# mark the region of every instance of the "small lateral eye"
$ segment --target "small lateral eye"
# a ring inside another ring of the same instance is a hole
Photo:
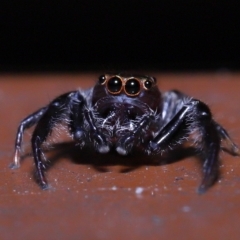
[[[106,80],[106,76],[104,75],[99,76],[99,80],[98,78],[100,84],[104,84]]]
[[[132,95],[132,96],[136,95],[140,93],[140,87],[141,89],[139,81],[136,79],[130,79],[126,82],[125,87],[125,91],[127,95]]]
[[[147,79],[144,83],[144,88],[148,90],[149,89],[152,87],[152,81],[148,80]]]
[[[115,94],[119,93],[121,91],[122,87],[122,80],[118,77],[113,77],[109,79],[107,84],[107,88],[110,93]]]

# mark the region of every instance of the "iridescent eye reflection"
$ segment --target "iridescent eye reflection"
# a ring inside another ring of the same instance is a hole
[[[122,88],[122,80],[118,77],[113,77],[109,79],[107,83],[107,87],[109,92],[115,94],[120,92]]]
[[[139,94],[141,86],[140,85],[139,81],[136,79],[130,79],[126,82],[125,87],[125,92],[129,95],[134,95]]]

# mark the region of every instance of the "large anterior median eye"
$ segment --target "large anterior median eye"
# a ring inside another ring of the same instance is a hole
[[[115,94],[119,93],[121,91],[122,87],[122,80],[118,77],[113,77],[109,79],[107,83],[107,88],[110,93]]]
[[[140,88],[140,82],[136,79],[132,78],[134,79],[130,79],[126,82],[125,87],[125,91],[127,95],[133,96],[139,94],[141,86]]]

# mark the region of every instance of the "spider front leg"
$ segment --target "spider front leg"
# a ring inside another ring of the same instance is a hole
[[[25,130],[31,127],[39,121],[39,120],[46,111],[48,107],[44,107],[29,116],[23,120],[21,122],[18,128],[15,143],[15,147],[14,160],[12,164],[11,163],[10,168],[14,169],[20,167],[20,155],[22,142],[23,136]]]
[[[37,124],[33,132],[31,141],[32,145],[33,156],[36,168],[37,178],[42,188],[45,189],[48,187],[47,182],[44,176],[44,172],[43,171],[45,168],[44,164],[42,160],[43,153],[42,148],[42,144],[47,138],[50,135],[53,128],[57,123],[65,119],[69,112],[69,106],[75,92],[67,93],[57,98],[53,101],[47,106],[41,109],[35,113],[24,119],[20,125],[17,136],[16,141],[16,150],[15,157],[14,162],[15,160],[15,165],[19,163],[18,156],[18,152],[21,146],[23,132],[25,129]]]
[[[103,153],[109,152],[110,149],[106,139],[104,135],[100,133],[96,126],[94,117],[92,112],[86,107],[86,103],[83,97],[79,92],[75,97],[70,107],[70,120],[69,127],[74,139],[80,146],[84,146],[86,140],[89,140],[94,143],[95,148],[98,152]],[[89,130],[88,132],[84,127],[84,123],[88,124]]]
[[[42,147],[43,142],[45,142],[47,138],[51,133],[55,125],[60,122],[66,120],[69,116],[70,108],[77,92],[73,92],[62,95],[51,102],[47,107],[47,109],[43,115],[38,122],[35,129],[34,129],[31,141],[34,160],[36,168],[37,179],[42,189],[47,189],[48,185],[44,173],[45,167],[44,163],[42,159],[43,154]]]
[[[119,140],[116,145],[116,150],[119,154],[123,155],[127,155],[132,149],[135,143],[139,143],[141,142],[139,139],[144,129],[147,129],[151,124],[153,120],[154,122],[154,116],[152,115],[145,115],[140,121],[134,130],[121,138]]]
[[[162,150],[166,149],[173,144],[181,144],[183,140],[190,137],[191,133],[197,131],[198,137],[196,143],[198,148],[202,150],[203,154],[204,161],[203,168],[203,172],[204,176],[201,184],[198,190],[199,194],[205,192],[216,180],[218,176],[219,164],[220,139],[216,126],[212,118],[211,113],[208,107],[203,103],[197,100],[192,100],[188,103],[182,106],[182,108],[172,119],[159,133],[149,144],[149,151],[158,152]]]
[[[95,149],[100,153],[105,153],[109,152],[110,148],[105,137],[102,133],[100,133],[95,124],[93,113],[89,110],[86,109],[84,112],[84,116],[89,125],[89,137],[94,143]]]
[[[44,175],[44,171],[45,167],[42,158],[43,154],[42,149],[42,145],[43,143],[51,133],[55,125],[60,122],[66,120],[75,141],[81,144],[79,145],[84,145],[84,142],[87,137],[86,131],[84,128],[84,121],[86,121],[90,128],[90,135],[92,134],[94,141],[96,141],[97,151],[104,152],[107,148],[103,149],[107,144],[105,139],[97,130],[91,113],[87,110],[86,104],[86,100],[82,94],[78,90],[61,96],[56,99],[48,106],[46,111],[39,121],[33,133],[32,138],[32,145],[33,155],[36,167],[37,179],[42,189],[47,189],[48,185],[46,179]]]

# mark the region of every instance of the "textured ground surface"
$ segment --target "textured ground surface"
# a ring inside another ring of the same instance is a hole
[[[7,167],[12,160],[15,135],[19,122],[26,116],[47,103],[56,96],[64,92],[81,87],[85,88],[93,85],[98,74],[81,74],[77,75],[0,75],[0,134],[0,239],[7,239],[180,239],[238,239],[240,232],[239,224],[240,204],[240,158],[230,156],[225,153],[221,154],[222,163],[221,168],[222,177],[205,195],[197,195],[196,189],[201,179],[201,167],[195,156],[187,156],[170,164],[158,165],[150,163],[136,164],[136,162],[143,163],[145,158],[137,155],[134,160],[113,155],[106,155],[100,156],[86,151],[81,154],[72,145],[60,145],[60,151],[56,153],[50,153],[54,164],[48,171],[47,178],[53,189],[46,191],[42,191],[35,182],[33,176],[33,162],[31,156],[24,159],[20,169],[12,170]],[[209,104],[217,121],[227,129],[236,143],[240,145],[240,75],[228,73],[213,73],[211,74],[154,74],[159,80],[159,85],[162,90],[179,89]],[[31,131],[25,133],[24,142],[25,153],[29,153],[30,148],[29,139]]]

